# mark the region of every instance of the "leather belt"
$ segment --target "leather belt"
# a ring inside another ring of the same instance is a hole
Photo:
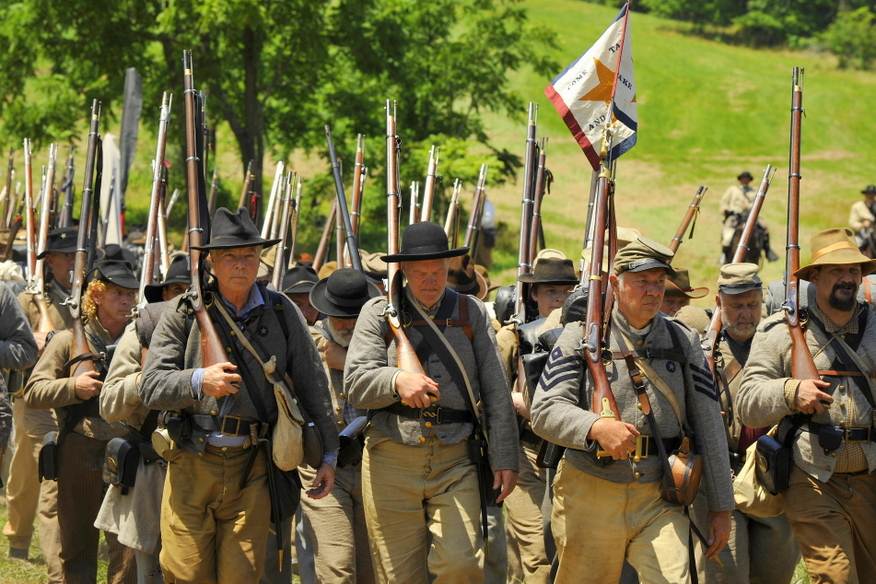
[[[678,437],[675,437],[662,440],[666,451],[669,455],[680,445],[680,441]],[[652,436],[643,436],[647,439],[648,445],[646,450],[648,455],[655,455],[659,454],[659,450],[655,441]]]
[[[226,436],[236,437],[237,436],[249,436],[250,430],[254,425],[257,430],[259,422],[244,420],[238,416],[229,415],[218,418],[218,428],[213,417],[209,415],[199,414],[192,414],[193,421],[205,431],[210,432],[216,431]]]
[[[473,419],[472,415],[469,411],[446,408],[439,406],[432,406],[428,408],[412,408],[399,402],[393,404],[381,409],[384,411],[408,418],[427,421],[433,424],[460,423],[472,423]]]
[[[543,439],[539,436],[532,430],[527,426],[525,429],[521,431],[520,437],[520,441],[528,445],[535,447],[539,447]]]
[[[872,441],[876,441],[876,430],[872,427],[841,427],[809,421],[808,424],[809,428],[809,432],[817,434],[820,428],[825,427],[831,427],[843,432],[843,440],[849,443],[866,443]]]

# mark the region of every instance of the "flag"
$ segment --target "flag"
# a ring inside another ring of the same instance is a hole
[[[610,159],[617,158],[635,145],[637,128],[636,89],[633,73],[633,64],[629,23],[629,3],[627,3],[609,27],[592,47],[552,80],[545,89],[545,93],[567,125],[576,141],[584,151],[594,170],[598,170],[600,165],[600,152],[608,128],[612,135]]]

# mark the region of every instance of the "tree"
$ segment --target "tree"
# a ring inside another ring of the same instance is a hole
[[[821,35],[821,39],[831,51],[839,57],[839,68],[853,67],[861,69],[869,69],[876,58],[876,16],[867,6],[855,10],[841,13],[826,31]]]

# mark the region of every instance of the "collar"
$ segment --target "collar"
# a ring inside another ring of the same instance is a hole
[[[744,367],[747,362],[751,348],[753,339],[753,335],[744,341],[741,342],[734,339],[727,333],[723,331],[723,338],[735,359]]]
[[[219,295],[226,307],[230,309],[231,314],[235,314],[238,318],[246,320],[254,310],[263,306],[266,304],[263,296],[257,284],[254,284],[251,289],[247,301],[239,313],[237,311],[236,307],[227,300],[220,294]]]
[[[438,301],[435,305],[430,308],[428,308],[421,302],[414,297],[409,288],[405,285],[405,295],[407,300],[417,305],[427,316],[434,317],[438,312],[446,294],[446,289],[441,295]]]
[[[866,305],[862,303],[858,302],[853,316],[846,325],[840,326],[835,323],[824,314],[814,301],[808,308],[822,322],[827,333],[832,334],[858,334],[859,330],[858,324],[861,311],[866,309]]]
[[[633,342],[645,339],[653,329],[653,325],[657,317],[651,320],[646,327],[639,329],[633,328],[620,310],[619,310],[616,304],[612,309],[612,318],[621,330],[628,333]],[[631,337],[637,337],[634,339]]]

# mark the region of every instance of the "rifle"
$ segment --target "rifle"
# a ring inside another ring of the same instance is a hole
[[[759,188],[754,199],[736,250],[732,259],[731,263],[739,263],[743,261],[748,249],[748,243],[754,231],[758,217],[775,171],[771,165],[767,165]],[[718,348],[718,342],[722,326],[722,311],[716,306],[713,311],[712,318],[706,333],[703,347],[708,364],[715,380],[720,380],[716,365],[716,356]],[[682,235],[685,229],[680,229]]]
[[[89,229],[94,211],[93,201],[95,177],[95,168],[100,147],[99,127],[101,104],[97,99],[93,100],[84,174],[77,244],[73,274],[73,280],[70,297],[65,303],[69,306],[72,319],[71,331],[73,336],[71,354],[74,360],[79,359],[70,377],[75,377],[90,371],[97,371],[93,360],[97,357],[91,353],[84,330],[81,312],[81,298],[84,291],[86,275],[88,271],[88,262],[89,248],[93,246],[93,240],[89,239]]]
[[[481,166],[478,180],[474,196],[472,210],[470,214],[465,236],[463,246],[472,248],[469,253],[474,258],[474,245],[475,238],[480,226],[484,202],[484,191],[488,165],[484,163]]]
[[[359,253],[356,237],[353,231],[351,218],[348,210],[340,168],[331,135],[330,127],[326,124],[325,128],[326,136],[336,190],[338,206],[337,220],[343,225],[343,229],[346,234],[346,244],[350,259],[354,268],[361,273],[363,270]],[[342,267],[342,254],[338,255],[338,268]],[[340,250],[343,250],[343,244],[340,244]],[[341,238],[339,232],[338,236],[339,242]]]
[[[420,221],[419,210],[420,210],[419,195],[419,184],[417,181],[413,181],[410,186],[410,197],[409,220],[409,224],[413,224]]]
[[[40,216],[40,225],[37,250],[37,258],[33,275],[29,274],[28,279],[28,292],[34,295],[34,300],[39,312],[39,320],[36,332],[46,333],[55,330],[45,299],[44,257],[40,257],[46,252],[48,232],[52,229],[51,214],[47,210],[52,208],[54,197],[54,191],[50,186],[54,180],[57,148],[56,144],[51,144],[49,151],[49,164],[47,169],[46,188],[43,193],[42,206],[42,212]]]
[[[211,217],[215,211],[218,192],[218,181],[219,183],[218,167],[214,165],[214,169],[211,184],[209,197],[208,210]]]
[[[282,188],[284,176],[284,165],[282,161],[277,163],[274,179],[269,197],[266,216],[262,228],[261,235],[263,239],[275,239],[277,231],[275,225],[278,220],[277,216],[278,202],[278,193]]]
[[[2,222],[1,228],[8,228],[10,223],[10,217],[12,210],[9,206],[13,205],[12,200],[12,192],[14,177],[14,149],[10,147],[5,186],[3,193],[4,206],[3,207],[3,214],[0,218]]]
[[[297,176],[296,196],[293,202],[293,205],[290,231],[291,229],[291,244],[287,253],[284,259],[284,270],[288,268],[295,253],[295,246],[297,242],[298,225],[302,194],[302,180],[300,176]]]
[[[336,198],[333,202],[331,210],[324,226],[323,232],[312,265],[313,269],[318,272],[322,266],[325,259],[329,242],[331,238],[331,232],[335,224],[338,207],[338,202]]]
[[[27,257],[26,255],[28,285],[33,289],[35,286],[35,274],[37,257],[36,240],[35,207],[33,193],[32,158],[31,141],[25,137],[23,144],[24,151],[25,187],[25,220],[27,244]]]
[[[65,194],[63,207],[59,217],[57,227],[68,227],[72,225],[72,220],[74,193],[73,183],[75,174],[75,145],[71,144],[68,151],[68,155],[65,173],[60,190]]]
[[[358,240],[359,230],[359,223],[364,184],[364,180],[368,170],[364,166],[364,134],[357,134],[357,146],[354,169],[352,191],[351,214],[351,224],[354,237]]]
[[[197,96],[194,88],[191,51],[183,51],[186,146],[186,161],[188,198],[189,242],[191,287],[188,293],[188,298],[199,328],[201,337],[202,368],[228,361],[224,348],[205,306],[202,259],[203,252],[199,248],[209,239],[208,226],[201,226],[202,211],[206,205],[205,197],[201,189],[200,153],[197,146],[197,117],[198,113]]]
[[[152,162],[153,177],[143,259],[142,264],[138,302],[134,309],[135,317],[148,303],[145,297],[146,286],[151,285],[154,279],[156,261],[155,252],[159,218],[159,211],[162,195],[164,179],[164,164],[172,100],[172,95],[164,91],[162,100],[155,156]]]
[[[248,196],[252,188],[252,181],[254,177],[252,171],[253,160],[249,160],[246,170],[238,207],[239,208],[248,206]]]
[[[811,379],[821,379],[805,340],[803,328],[807,319],[801,312],[799,306],[799,278],[793,275],[800,268],[799,226],[801,134],[803,85],[803,68],[794,67],[792,77],[792,93],[789,164],[787,249],[785,273],[786,294],[783,306],[792,342],[791,357],[792,378],[800,380]]]
[[[166,204],[166,208],[164,213],[166,219],[169,219],[173,208],[180,195],[179,189],[174,189],[169,201]]]
[[[552,174],[546,167],[546,149],[548,138],[543,136],[540,148],[538,167],[535,182],[536,186],[535,193],[531,228],[529,238],[529,257],[535,259],[539,249],[545,248],[544,235],[541,218],[541,211],[544,195],[549,192],[550,184],[553,180]]]
[[[279,234],[281,241],[277,246],[275,252],[272,276],[272,286],[275,291],[280,291],[282,280],[288,264],[286,257],[289,236],[290,216],[292,204],[292,196],[291,198],[292,185],[297,178],[297,173],[288,172],[283,182],[282,217],[280,224]]]
[[[456,247],[457,235],[454,229],[456,225],[456,218],[458,214],[459,206],[459,199],[461,191],[461,187],[462,181],[457,178],[454,182],[453,189],[450,202],[449,201],[448,211],[445,224],[445,232],[453,244],[451,247]]]
[[[425,184],[424,193],[422,200],[419,216],[419,220],[424,221],[430,221],[434,197],[435,185],[437,178],[437,173],[440,148],[433,145],[430,150],[430,156]]]
[[[696,192],[694,197],[674,237],[668,247],[675,253],[683,241],[684,235],[687,230],[688,225],[691,225],[689,239],[693,237],[695,226],[695,217],[698,215],[701,201],[708,188],[704,186],[700,186]],[[693,225],[690,224],[693,220]]]
[[[160,271],[163,277],[166,277],[170,264],[170,253],[167,235],[167,220],[165,215],[164,208],[167,190],[167,176],[165,171],[164,179],[161,184],[161,192],[158,209],[158,220],[157,224],[158,230],[158,245],[160,253]],[[184,243],[188,241],[188,237],[184,237]]]
[[[524,173],[522,199],[518,256],[518,264],[515,303],[515,313],[510,320],[518,326],[526,323],[526,286],[518,278],[530,272],[532,259],[529,255],[530,246],[529,239],[533,205],[533,193],[532,188],[534,184],[535,168],[538,157],[538,144],[536,140],[537,116],[537,105],[530,101],[528,116],[527,136],[524,159]]]
[[[387,173],[386,177],[387,209],[387,254],[392,255],[399,253],[400,193],[398,171],[398,160],[400,152],[400,140],[396,133],[396,103],[387,99],[386,104],[386,163]],[[413,346],[405,334],[401,321],[401,310],[403,293],[402,280],[402,273],[399,262],[389,262],[387,266],[387,304],[383,314],[385,317],[396,342],[396,355],[397,367],[405,371],[426,375]]]

